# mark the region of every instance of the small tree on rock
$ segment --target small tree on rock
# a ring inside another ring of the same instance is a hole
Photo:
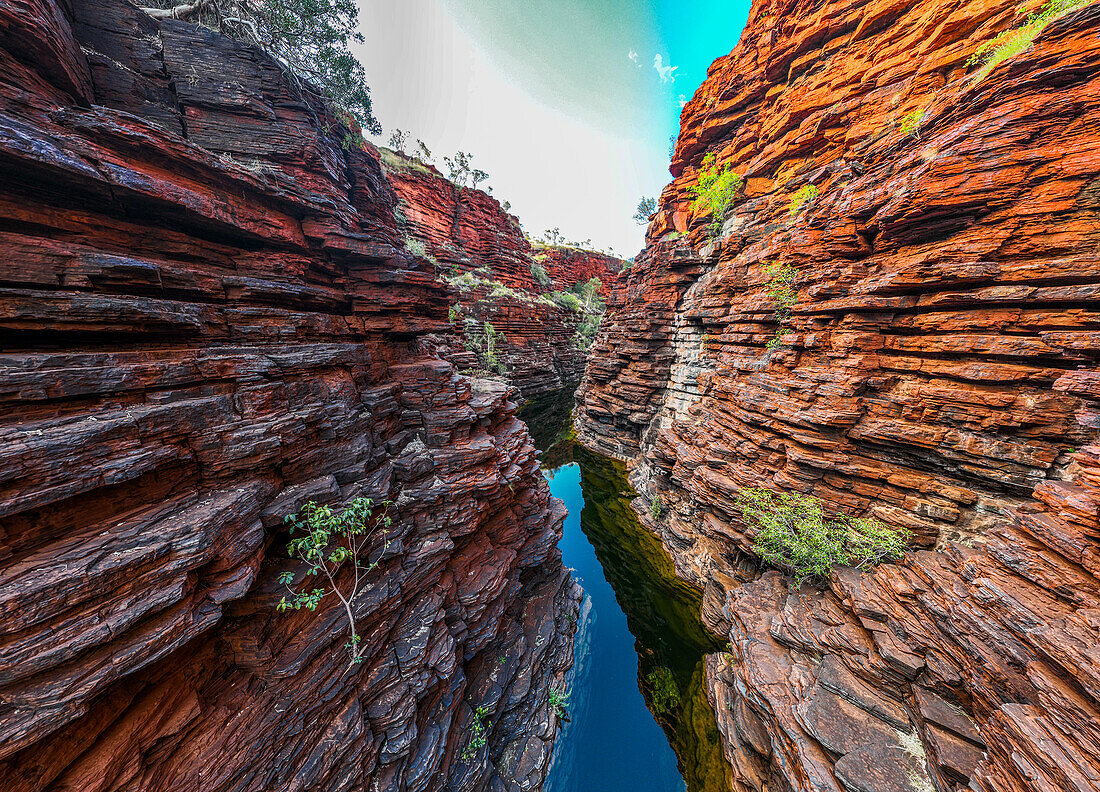
[[[633,218],[637,223],[643,225],[648,224],[651,216],[655,213],[657,208],[655,198],[651,197],[643,197],[639,202]]]
[[[354,602],[368,573],[378,566],[379,558],[367,563],[360,556],[376,533],[381,532],[384,541],[379,559],[389,547],[389,531],[392,521],[388,513],[389,500],[376,505],[370,498],[356,498],[341,510],[309,501],[296,513],[285,517],[284,522],[290,526],[291,539],[287,545],[289,556],[305,564],[302,582],[311,577],[320,577],[331,588],[319,587],[300,590],[294,587],[296,575],[293,571],[283,572],[278,579],[287,592],[275,606],[278,611],[309,609],[313,612],[324,598],[333,593],[340,601],[345,613],[349,638],[345,645],[352,666],[366,659],[356,624]],[[340,574],[349,561],[352,569],[351,576]]]

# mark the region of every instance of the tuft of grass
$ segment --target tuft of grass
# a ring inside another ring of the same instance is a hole
[[[1026,51],[1046,26],[1056,19],[1089,4],[1093,0],[1049,0],[1036,11],[1029,14],[1023,25],[1004,31],[991,40],[982,44],[966,62],[967,66],[980,66],[975,75],[975,80],[980,80],[990,73],[997,65]]]
[[[789,214],[792,216],[796,215],[809,203],[815,200],[819,195],[819,189],[810,183],[802,187],[793,195],[789,204]]]

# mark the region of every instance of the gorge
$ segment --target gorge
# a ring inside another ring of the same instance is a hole
[[[634,260],[528,236],[504,203],[412,154],[349,138],[347,121],[259,48],[122,0],[0,0],[0,790],[111,792],[677,790],[693,792],[1096,792],[1100,774],[1100,3],[1077,1],[756,0],[744,30],[684,105],[666,186]],[[738,496],[749,487],[814,496],[830,515],[870,516],[909,532],[905,557],[862,570],[842,565],[801,586],[764,562]],[[285,614],[274,608],[293,561],[285,519],[309,501],[337,505],[365,497],[390,504],[388,533],[367,533],[361,593],[351,603],[363,660],[348,664],[345,615],[334,598]],[[710,174],[729,174],[729,205],[698,199]]]

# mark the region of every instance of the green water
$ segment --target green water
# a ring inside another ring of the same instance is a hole
[[[725,643],[707,632],[699,619],[700,594],[675,577],[672,563],[659,540],[639,523],[629,501],[633,496],[622,464],[588,451],[572,442],[567,404],[549,402],[529,407],[523,414],[537,443],[552,492],[570,508],[561,543],[564,560],[585,587],[587,599],[576,639],[575,670],[569,698],[570,718],[555,748],[555,762],[545,788],[549,792],[719,792],[729,789],[728,768],[721,751],[717,729],[704,690],[703,655],[721,650]]]

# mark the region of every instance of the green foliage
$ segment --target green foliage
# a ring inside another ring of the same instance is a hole
[[[600,326],[602,319],[602,314],[591,314],[584,319],[578,326],[573,340],[573,344],[577,349],[586,350],[590,349]]]
[[[466,348],[478,355],[480,365],[487,371],[501,375],[507,374],[507,367],[499,358],[497,350],[498,343],[506,339],[504,333],[497,331],[491,322],[485,321],[479,326],[477,320],[466,317],[463,338]]]
[[[470,728],[471,736],[463,750],[462,757],[463,761],[468,763],[476,757],[481,748],[486,745],[491,722],[488,718],[489,714],[488,708],[484,706],[478,706],[475,712],[475,716]]]
[[[453,305],[448,308],[448,321],[452,326],[456,326],[461,312],[461,307],[458,303]]]
[[[663,514],[664,508],[662,499],[660,495],[655,495],[650,503],[650,509],[649,509],[652,519],[659,520]]]
[[[537,261],[531,261],[530,269],[533,279],[540,285],[545,287],[551,285],[551,280],[544,265]]]
[[[433,162],[433,156],[431,151],[422,140],[417,139],[417,143],[416,154],[417,158],[426,164]]]
[[[576,312],[581,312],[583,306],[580,298],[574,292],[565,292],[555,291],[548,295],[551,300],[561,307]]]
[[[745,488],[738,495],[738,505],[749,524],[757,530],[753,548],[763,561],[791,573],[797,586],[808,580],[826,578],[833,565],[840,564],[865,569],[888,559],[900,559],[906,551],[910,533],[904,528],[890,528],[874,518],[854,518],[842,515],[830,519],[825,516],[820,501],[810,496],[795,492],[774,493],[763,489]]]
[[[638,224],[643,225],[648,224],[650,218],[657,210],[656,200],[652,197],[642,197],[640,200],[633,218]]]
[[[570,695],[563,690],[555,688],[550,688],[548,695],[548,703],[560,719],[567,717],[567,703]]]
[[[558,227],[546,230],[540,239],[541,242],[550,246],[563,246],[566,242],[565,238]]]
[[[361,130],[381,135],[381,126],[374,116],[364,68],[351,53],[351,45],[364,43],[364,38],[358,31],[358,6],[355,0],[220,0],[149,0],[153,7],[144,9],[154,17],[184,19],[203,25],[234,39],[261,47],[287,69],[302,93],[312,95],[324,102],[351,130],[343,144],[362,143]]]
[[[681,695],[675,679],[670,669],[664,666],[657,666],[647,675],[646,680],[652,693],[652,705],[654,713],[658,717],[671,714],[678,711],[682,703]]]
[[[811,202],[817,198],[819,194],[819,189],[810,183],[802,187],[795,193],[790,202],[789,207],[789,213],[792,217],[797,214],[803,209],[805,205]]]
[[[688,187],[689,192],[695,196],[692,206],[694,211],[708,211],[712,217],[709,229],[711,237],[716,237],[720,232],[722,223],[743,183],[742,178],[733,172],[728,164],[721,169],[717,166],[715,153],[711,153],[704,158],[697,183]]]
[[[286,546],[290,557],[305,564],[302,581],[315,576],[331,588],[317,587],[299,590],[294,587],[296,575],[294,571],[284,571],[278,581],[288,591],[275,606],[279,612],[306,609],[313,611],[325,597],[333,593],[340,601],[346,615],[349,638],[345,646],[352,666],[364,660],[360,636],[357,630],[353,603],[367,575],[376,567],[390,545],[389,531],[392,521],[388,513],[391,504],[388,500],[376,505],[370,498],[356,498],[341,509],[309,501],[297,513],[283,517],[292,538]],[[365,564],[359,556],[378,530],[384,539],[382,550],[374,561]],[[345,574],[339,582],[340,570],[349,562],[353,569],[351,576]]]
[[[926,108],[921,108],[912,111],[904,115],[899,124],[899,128],[902,134],[906,136],[912,135],[918,137],[924,120],[928,112]]]
[[[1023,25],[1004,31],[993,39],[981,45],[967,61],[966,66],[981,66],[976,73],[976,79],[981,79],[1001,63],[1025,51],[1031,46],[1035,39],[1049,23],[1061,16],[1085,6],[1093,0],[1048,0],[1043,6],[1028,15]]]
[[[427,248],[423,241],[414,237],[406,236],[405,239],[405,248],[418,257],[423,258],[427,258]]]
[[[775,262],[766,262],[764,268],[770,279],[766,283],[766,294],[776,305],[774,316],[778,324],[775,334],[766,344],[766,348],[770,351],[780,346],[785,323],[790,315],[791,309],[797,302],[797,290],[793,287],[797,277],[797,271],[791,265]]]

